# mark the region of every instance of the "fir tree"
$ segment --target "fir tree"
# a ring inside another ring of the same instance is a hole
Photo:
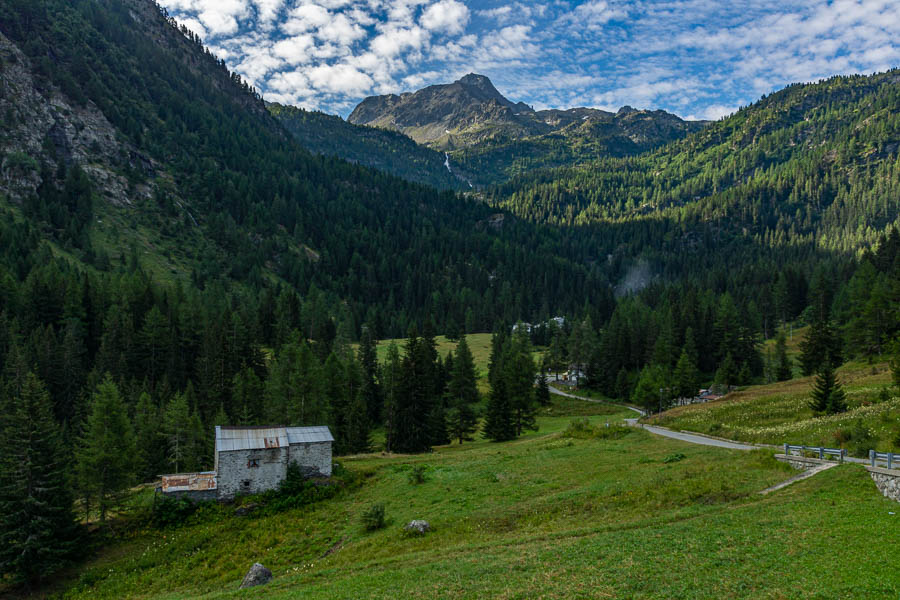
[[[813,390],[811,394],[810,407],[815,413],[836,414],[847,411],[846,396],[841,385],[836,379],[834,368],[830,363],[826,361],[816,376]]]
[[[86,497],[97,501],[101,521],[105,521],[108,511],[115,506],[121,493],[134,482],[135,452],[134,433],[118,388],[108,374],[92,396],[89,414],[77,453],[79,485]]]
[[[32,373],[25,380],[20,393],[15,396],[0,416],[0,520],[0,574],[30,586],[59,570],[75,553],[78,533],[72,511],[72,494],[67,476],[68,468],[58,426],[53,419],[49,395],[43,385]]]
[[[478,420],[475,408],[479,400],[479,393],[477,387],[474,360],[465,336],[461,336],[460,340],[457,346],[447,393],[449,407],[448,418],[448,426],[449,434],[461,443],[471,439],[471,435],[477,430]]]

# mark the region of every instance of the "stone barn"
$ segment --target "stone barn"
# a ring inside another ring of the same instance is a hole
[[[161,492],[171,496],[185,496],[200,500],[215,498],[219,500],[232,500],[236,495],[258,493],[277,488],[286,475],[289,464],[296,464],[307,477],[320,476],[330,476],[332,472],[332,445],[334,440],[327,426],[307,427],[233,427],[217,426],[215,441],[215,467],[213,472],[170,475],[162,475]]]

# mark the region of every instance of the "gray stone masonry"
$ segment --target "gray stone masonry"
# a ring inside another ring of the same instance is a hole
[[[774,457],[779,461],[784,462],[799,470],[810,470],[825,465],[835,464],[835,461],[831,461],[814,458],[810,458],[791,455],[777,454]]]
[[[314,443],[298,443],[290,445],[290,461],[295,464],[299,465],[306,476],[314,476],[316,475],[330,477],[332,473],[332,451],[330,443],[325,443],[318,442]]]
[[[290,453],[289,447],[278,447],[276,448],[236,450],[227,452],[219,452],[217,464],[218,474],[218,499],[229,500],[236,496],[259,493],[276,488],[284,478]]]
[[[900,470],[890,470],[878,467],[867,466],[866,468],[879,490],[885,497],[900,502]]]

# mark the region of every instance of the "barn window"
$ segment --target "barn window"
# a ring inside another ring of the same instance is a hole
[[[249,459],[247,464],[248,468],[255,467],[259,467],[259,459],[255,458],[251,459]]]

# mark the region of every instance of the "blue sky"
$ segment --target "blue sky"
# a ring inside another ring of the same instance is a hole
[[[605,0],[528,2],[485,0],[159,0],[174,17],[200,35],[211,49],[262,92],[267,99],[346,116],[365,96],[415,90],[429,84],[450,82],[471,71],[487,75],[507,98],[540,108],[588,106],[614,110],[626,104],[639,108],[661,108],[688,118],[718,118],[792,82],[814,81],[834,74],[869,73],[900,66],[900,0],[842,0],[830,2],[806,0],[639,0],[625,1]]]

